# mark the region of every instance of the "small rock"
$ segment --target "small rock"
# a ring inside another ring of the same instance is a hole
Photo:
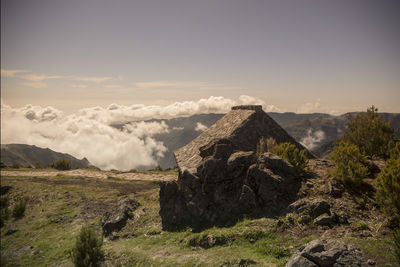
[[[7,230],[7,232],[5,233],[5,237],[6,236],[10,235],[18,231],[18,229],[11,229]]]
[[[326,213],[326,214],[330,215],[331,213],[330,208],[330,204],[324,200],[317,199],[315,200],[310,201],[309,199],[300,199],[289,205],[288,210],[289,212],[293,212],[298,214],[302,214],[306,213],[310,215],[312,218],[316,218],[321,215]]]
[[[109,236],[112,232],[121,230],[125,226],[128,219],[132,217],[131,212],[135,211],[140,205],[135,199],[126,198],[118,203],[118,205],[114,211],[108,212],[105,213],[101,222],[103,230],[105,236]]]
[[[249,259],[241,259],[239,263],[239,266],[243,266],[256,265],[257,263],[256,261]]]
[[[114,241],[119,239],[121,237],[117,234],[113,233],[108,237],[110,241]]]
[[[309,267],[324,266],[328,267],[333,266],[342,266],[361,267],[362,257],[361,251],[336,240],[326,240],[318,239],[310,242],[303,246],[295,253],[291,257],[285,266],[286,267],[301,267],[305,266]]]
[[[323,214],[318,217],[313,221],[314,225],[323,226],[331,226],[335,224],[336,223],[336,219],[335,216],[330,215],[326,214]]]
[[[36,249],[33,253],[33,255],[36,255],[42,252],[39,248],[37,251]]]
[[[6,185],[7,186],[0,186],[0,195],[4,195],[5,194],[14,187],[10,186]]]
[[[342,196],[343,192],[343,190],[334,185],[335,184],[329,183],[329,193],[332,197],[336,198],[340,198]]]

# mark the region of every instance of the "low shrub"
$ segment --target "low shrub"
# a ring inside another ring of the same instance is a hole
[[[26,209],[27,199],[28,198],[23,198],[16,203],[13,208],[12,214],[15,219],[19,219],[23,217]]]
[[[42,169],[42,166],[40,162],[36,162],[34,165],[35,168],[38,169]]]
[[[21,168],[19,167],[21,166],[17,163],[15,161],[12,165],[12,168],[17,169]]]
[[[58,170],[70,170],[71,168],[71,162],[70,160],[62,159],[61,159],[56,161],[51,164],[50,165],[51,168],[54,168]]]
[[[154,171],[163,171],[162,167],[159,165],[157,165],[154,169]]]
[[[102,238],[98,238],[94,230],[88,226],[83,226],[76,239],[75,245],[72,250],[70,254],[73,262],[75,266],[79,267],[94,266],[99,266],[104,256],[104,253],[102,249],[102,245],[103,243]]]
[[[364,230],[368,230],[370,229],[367,223],[366,223],[362,221],[357,221],[354,226],[355,230],[360,231]]]
[[[385,167],[382,172],[378,175],[377,180],[377,184],[376,201],[383,211],[388,214],[400,217],[400,158],[395,159],[389,159],[387,162]]]
[[[357,146],[346,142],[341,141],[333,150],[330,157],[334,161],[335,167],[332,173],[334,178],[342,183],[346,186],[358,187],[362,184],[362,180],[368,175],[367,161],[365,157],[360,151]]]
[[[395,159],[400,158],[400,142],[397,142],[390,151],[390,157],[391,159]]]
[[[9,209],[8,211],[9,201],[8,196],[2,196],[4,197],[0,197],[0,228],[4,226],[5,225],[5,221],[9,218]]]
[[[378,113],[378,109],[372,105],[366,112],[362,112],[355,115],[352,114],[348,115],[348,122],[347,127],[344,131],[343,141],[356,145],[362,153],[370,157],[379,157],[388,158],[392,144],[392,141],[394,137],[394,131],[389,122],[385,122]]]
[[[394,242],[395,245],[394,250],[396,258],[399,264],[400,264],[400,228],[397,229],[396,228],[393,234]]]
[[[278,145],[275,145],[272,152],[273,153],[277,155],[286,160],[294,166],[299,174],[303,174],[307,172],[307,164],[308,160],[307,156],[307,152],[305,149],[301,150],[298,149],[295,145],[288,142],[285,142]]]
[[[256,244],[257,250],[260,253],[264,255],[268,255],[273,257],[279,259],[287,257],[290,257],[291,252],[288,245],[282,240],[279,238],[271,239],[273,238],[268,238],[261,240]]]

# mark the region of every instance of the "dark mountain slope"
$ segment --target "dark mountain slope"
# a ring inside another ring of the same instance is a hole
[[[71,161],[72,168],[85,168],[90,165],[89,161],[85,158],[80,160],[68,154],[56,152],[47,148],[46,149],[30,145],[22,144],[1,144],[1,162],[7,166],[11,166],[16,165],[23,167],[34,167],[38,162],[43,167],[47,167],[49,164],[61,159],[66,159]]]

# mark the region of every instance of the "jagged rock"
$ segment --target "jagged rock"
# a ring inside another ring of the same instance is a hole
[[[356,249],[349,245],[347,245],[336,240],[322,240],[318,239],[310,242],[303,246],[295,253],[291,257],[285,266],[285,267],[306,266],[318,266],[329,267],[350,266],[355,267],[362,266],[362,256],[361,251]]]
[[[342,195],[344,191],[342,188],[340,188],[336,185],[332,183],[329,183],[328,188],[328,192],[332,197],[336,198],[340,198]]]
[[[355,267],[362,266],[362,255],[361,251],[343,243],[336,240],[326,240],[318,239],[310,242],[303,246],[295,253],[291,257],[284,267],[305,266],[316,266],[331,267],[348,266]]]
[[[285,266],[286,267],[320,267],[312,261],[300,255],[295,255],[291,257]]]
[[[202,248],[207,249],[216,246],[222,246],[226,244],[227,244],[228,240],[229,239],[224,236],[218,236],[210,235],[211,234],[203,236],[199,239],[197,238],[193,238],[189,240],[188,244],[192,247],[196,247],[198,246]]]
[[[235,221],[245,215],[275,215],[285,210],[288,204],[292,202],[301,184],[294,167],[280,157],[268,152],[256,156],[256,147],[261,137],[273,137],[278,143],[285,142],[291,142],[301,149],[305,149],[288,134],[258,106],[240,106],[234,108],[220,120],[186,146],[174,152],[179,170],[178,180],[171,182],[161,182],[160,187],[160,215],[162,219],[163,229],[171,230],[186,226],[192,226],[193,228],[224,224]]]
[[[110,212],[106,212],[103,216],[101,223],[103,230],[104,235],[107,236],[111,235],[114,231],[118,231],[122,229],[126,224],[127,220],[132,217],[131,213],[137,209],[140,205],[135,199],[126,198],[120,201],[119,201],[118,205],[115,210]]]
[[[299,214],[303,214],[305,213],[309,215],[314,219],[323,214],[327,214],[330,215],[331,213],[330,208],[330,204],[324,200],[320,200],[318,199],[310,201],[311,200],[305,199],[300,199],[288,206],[288,211],[291,212]]]
[[[332,226],[337,223],[337,221],[336,216],[333,215],[323,214],[319,216],[313,221],[314,225],[325,226]]]

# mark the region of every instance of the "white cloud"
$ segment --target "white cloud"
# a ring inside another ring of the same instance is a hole
[[[76,77],[73,79],[80,81],[86,82],[101,83],[108,81],[114,80],[118,78],[109,77],[105,76],[89,76],[87,77]]]
[[[209,83],[204,82],[190,81],[151,81],[147,82],[138,82],[134,84],[136,86],[140,88],[148,89],[149,88],[169,88],[174,87],[172,88],[192,87],[202,87],[207,85]]]
[[[46,88],[47,86],[47,84],[43,82],[26,82],[22,83],[22,85],[35,88]]]
[[[78,85],[73,85],[72,87],[80,89],[84,89],[88,88],[88,85],[80,84],[76,84]]]
[[[173,127],[172,130],[184,130],[184,127]]]
[[[202,132],[208,129],[209,128],[205,125],[199,122],[197,122],[195,129],[195,131],[199,131]]]
[[[36,145],[42,147],[47,147],[53,150],[70,154],[78,158],[87,157],[92,164],[104,169],[115,169],[126,170],[146,166],[155,166],[157,163],[157,158],[162,157],[166,150],[165,146],[151,137],[155,134],[168,132],[168,126],[163,122],[159,123],[155,122],[148,123],[144,122],[134,123],[127,125],[124,129],[120,130],[114,128],[106,124],[94,117],[76,114],[66,116],[60,111],[51,107],[44,108],[37,106],[28,105],[22,108],[14,108],[2,104],[1,109],[1,143],[22,143]]]
[[[325,140],[325,134],[322,130],[318,130],[314,132],[313,131],[312,129],[308,129],[307,134],[308,135],[301,139],[300,143],[304,145],[307,148],[311,150],[315,148],[324,138]]]
[[[5,69],[1,69],[1,76],[4,77],[15,77],[18,75],[16,74],[29,72],[31,71],[23,70],[19,70]]]
[[[310,102],[302,104],[297,110],[297,113],[312,113],[320,111],[321,104],[320,103],[320,99],[317,99],[317,101],[313,103]]]
[[[232,106],[240,104],[252,104],[255,102],[260,103],[263,101],[250,98],[242,97],[237,101],[219,96],[218,97],[210,96],[209,98],[196,101],[190,101],[178,102],[165,106],[159,106],[155,105],[149,106],[139,104],[128,106],[112,104],[106,108],[96,107],[81,109],[76,113],[80,116],[84,116],[99,120],[106,124],[117,123],[121,123],[144,120],[155,118],[160,119],[167,119],[175,117],[182,117],[205,113],[226,113],[230,111]]]
[[[29,75],[25,75],[21,76],[21,78],[27,80],[35,82],[40,82],[46,80],[55,79],[59,79],[64,78],[64,76],[54,75],[43,75],[31,74],[27,74]]]
[[[68,116],[54,108],[28,105],[22,108],[13,108],[2,103],[1,110],[1,143],[22,143],[36,145],[42,147],[48,147],[53,150],[70,154],[78,158],[87,157],[91,163],[101,168],[127,170],[144,166],[156,166],[158,158],[166,152],[165,146],[153,138],[154,134],[165,133],[170,130],[164,122],[142,122],[145,120],[154,118],[161,119],[166,119],[204,113],[225,113],[231,110],[232,105],[263,104],[262,100],[246,96],[242,96],[237,100],[221,97],[212,96],[208,98],[192,101],[177,102],[166,106],[157,106],[135,105],[127,106],[116,104],[111,104],[107,108],[99,107],[86,108]],[[116,123],[128,123],[122,130],[109,126]],[[198,124],[197,130],[205,130],[206,126]]]

